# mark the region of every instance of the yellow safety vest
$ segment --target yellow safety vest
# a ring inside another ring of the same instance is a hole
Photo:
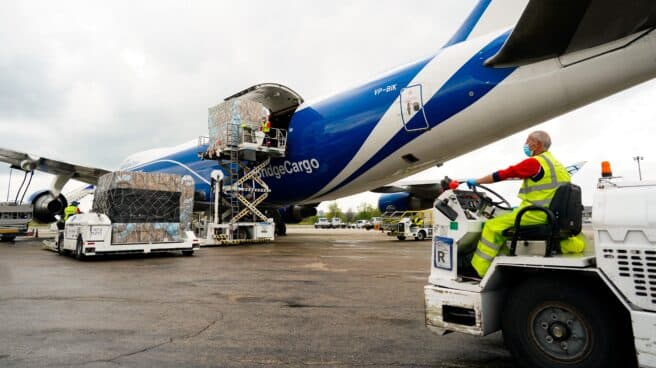
[[[540,164],[544,172],[540,180],[534,182],[531,178],[524,179],[523,183],[519,191],[518,197],[522,200],[520,207],[534,205],[548,207],[558,187],[571,181],[570,176],[566,168],[557,160],[553,156],[549,151],[546,151],[534,157]]]
[[[570,182],[570,176],[565,167],[558,161],[553,156],[550,152],[546,151],[541,154],[533,157],[539,161],[543,171],[543,175],[539,180],[534,181],[530,178],[524,180],[519,192],[518,197],[522,200],[520,207],[535,205],[544,207],[548,207],[558,187],[562,185]],[[477,271],[485,273],[496,255],[502,251],[502,245],[496,244],[493,239],[482,237],[480,241],[488,250],[481,250],[480,242],[471,263]],[[585,244],[581,241],[573,241],[571,246],[567,245],[561,249],[566,253],[580,252]],[[545,216],[546,223],[546,216],[540,212],[540,216]]]
[[[68,205],[64,210],[64,221],[66,221],[69,217],[70,216],[77,214],[78,207],[77,209],[77,207],[73,205]]]
[[[262,122],[262,132],[267,133],[271,132],[270,131],[271,126],[269,121],[265,121],[267,122]]]

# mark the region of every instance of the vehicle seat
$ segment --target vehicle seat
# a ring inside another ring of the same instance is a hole
[[[580,187],[574,184],[569,183],[561,186],[557,189],[549,207],[535,206],[528,206],[520,209],[517,214],[514,226],[505,230],[502,234],[511,239],[510,251],[509,256],[515,256],[517,241],[522,240],[527,241],[544,240],[546,246],[545,253],[545,257],[549,257],[560,252],[560,241],[579,234],[582,227],[582,216],[583,206],[581,200],[581,191]],[[547,223],[535,225],[527,225],[521,226],[521,219],[525,213],[530,211],[539,211],[544,212],[547,216]]]

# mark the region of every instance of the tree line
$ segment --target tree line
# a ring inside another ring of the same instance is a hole
[[[357,212],[352,210],[351,208],[344,212],[335,201],[329,204],[327,211],[319,211],[318,215],[305,218],[299,223],[304,224],[314,224],[320,216],[330,219],[334,217],[338,217],[344,222],[350,223],[359,220],[371,220],[372,217],[377,217],[381,215],[380,210],[369,203],[364,202],[357,206]]]

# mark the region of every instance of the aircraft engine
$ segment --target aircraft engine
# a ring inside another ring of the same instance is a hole
[[[378,208],[382,213],[392,211],[416,211],[431,208],[435,198],[422,198],[411,194],[407,192],[398,192],[394,193],[384,194],[379,197],[378,204]]]
[[[55,199],[51,192],[47,190],[36,192],[30,196],[29,201],[33,206],[33,218],[37,221],[43,223],[51,223],[56,221],[55,215],[62,215],[64,209],[68,204],[66,198],[61,194]]]
[[[316,204],[310,205],[293,205],[286,208],[284,212],[286,217],[284,217],[285,223],[298,223],[303,219],[310,216],[314,216],[317,214]]]

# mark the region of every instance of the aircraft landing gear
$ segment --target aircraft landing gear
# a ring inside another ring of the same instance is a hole
[[[275,234],[278,236],[285,236],[286,234],[286,225],[280,218],[279,222],[275,222]]]

